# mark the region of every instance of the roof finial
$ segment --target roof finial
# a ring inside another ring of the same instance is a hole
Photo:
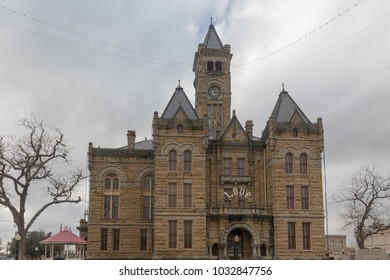
[[[213,25],[213,18],[211,16],[211,25]]]
[[[282,91],[285,91],[284,87],[284,83],[282,83]]]
[[[180,87],[180,78],[178,81],[178,87]]]

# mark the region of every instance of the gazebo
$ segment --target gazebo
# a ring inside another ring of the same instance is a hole
[[[60,232],[40,242],[40,244],[45,244],[45,259],[84,259],[85,246],[87,243],[87,241],[74,234],[67,229],[65,229]],[[54,245],[60,245],[62,249],[59,256],[54,257]],[[69,254],[70,250],[69,249],[72,244],[77,248],[75,254]],[[47,257],[47,248],[49,245],[49,257]]]

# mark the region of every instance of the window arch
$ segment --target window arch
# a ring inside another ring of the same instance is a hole
[[[110,173],[105,177],[104,182],[105,182],[104,185],[106,190],[108,190],[112,189],[117,190],[119,189],[119,179],[117,175],[113,173]]]
[[[152,175],[148,175],[144,177],[143,182],[143,190],[146,191],[154,190],[154,179]]]
[[[293,173],[293,155],[291,153],[287,153],[289,154],[286,154],[285,159],[285,169],[286,173]]]
[[[169,159],[168,158],[169,162],[169,171],[176,171],[177,169],[177,152],[175,150],[171,150],[168,155]]]
[[[191,171],[192,169],[192,152],[190,150],[186,150],[185,152],[184,150],[183,159],[184,167],[184,171]]]
[[[307,155],[303,153],[300,156],[300,173],[303,174],[307,174],[307,163],[308,165],[307,159]]]

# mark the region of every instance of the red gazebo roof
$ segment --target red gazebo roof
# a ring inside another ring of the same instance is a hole
[[[40,241],[40,244],[69,244],[80,245],[87,244],[87,241],[72,233],[69,230],[65,229],[60,232],[42,241]]]

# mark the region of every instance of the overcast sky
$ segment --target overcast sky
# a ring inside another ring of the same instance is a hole
[[[230,44],[233,55],[231,71],[232,81],[232,106],[242,124],[247,120],[254,120],[254,134],[260,137],[284,83],[285,88],[313,123],[322,116],[325,133],[326,180],[328,203],[342,181],[347,183],[354,172],[367,163],[378,162],[384,174],[389,174],[390,104],[390,0],[336,0],[208,1],[204,0],[186,1],[173,0],[167,1],[104,1],[2,0],[0,6],[0,135],[22,134],[17,122],[33,113],[62,128],[72,149],[71,156],[75,164],[86,170],[87,148],[90,141],[96,146],[116,148],[127,145],[126,130],[136,130],[137,141],[151,137],[151,125],[154,110],[162,113],[179,81],[193,104],[194,98],[192,63],[198,44],[204,41],[211,18],[223,44]],[[77,205],[52,206],[38,218],[32,229],[57,233],[61,224],[70,226],[74,233],[86,206],[87,184],[81,184],[79,192],[84,201]],[[0,207],[0,238],[6,243],[16,232],[7,209]],[[328,204],[329,234],[347,234],[341,230],[336,205]],[[30,209],[41,202],[42,196],[29,201]]]

